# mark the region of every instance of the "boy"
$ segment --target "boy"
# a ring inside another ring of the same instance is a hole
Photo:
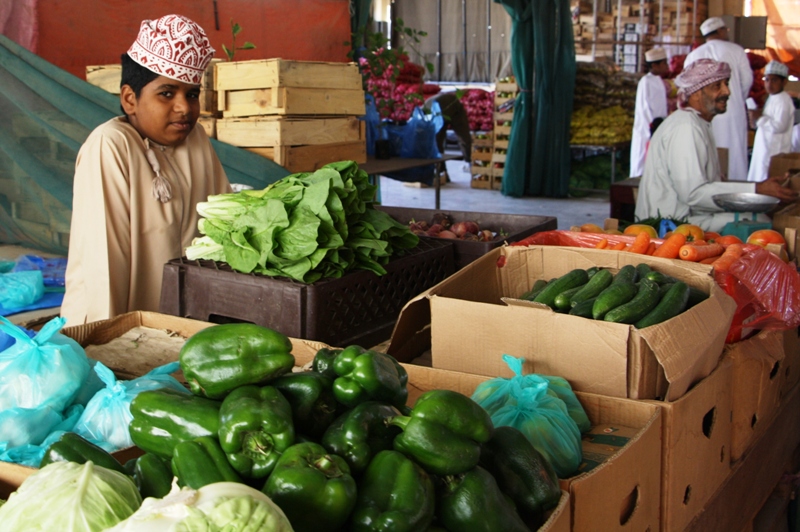
[[[766,66],[764,80],[766,89],[769,95],[760,117],[756,122],[756,133],[747,180],[751,182],[759,182],[764,180],[768,177],[768,171],[771,156],[782,153],[789,153],[792,149],[792,128],[794,124],[795,107],[791,98],[784,90],[788,76],[788,67],[777,61],[770,61]]]
[[[203,128],[195,126],[199,113],[199,85],[204,71],[214,53],[202,28],[187,18],[177,15],[168,15],[154,21],[143,20],[137,39],[122,58],[121,105],[124,114],[97,127],[86,140],[77,156],[65,295],[61,313],[70,325],[78,325],[135,310],[158,311],[163,265],[172,258],[179,257],[197,234],[196,204],[211,195],[230,191],[230,184]]]
[[[651,137],[651,125],[655,119],[664,118],[668,115],[667,90],[664,80],[668,75],[670,71],[665,50],[659,47],[646,51],[645,56],[648,73],[639,80],[635,103],[635,111],[630,153],[630,177],[640,177],[643,172],[647,144]]]

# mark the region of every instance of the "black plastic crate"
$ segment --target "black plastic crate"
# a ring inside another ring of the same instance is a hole
[[[476,221],[482,229],[487,229],[497,232],[504,231],[508,236],[488,242],[456,240],[450,240],[428,237],[422,237],[430,241],[438,241],[445,240],[454,244],[455,270],[460,269],[497,247],[501,246],[505,242],[509,243],[518,241],[537,232],[557,230],[557,217],[530,215],[523,215],[488,213],[435,209],[424,209],[400,207],[377,206],[375,207],[387,213],[393,218],[406,226],[412,219],[416,221],[430,221],[435,213],[449,214],[456,221]]]
[[[393,258],[385,267],[387,273],[381,277],[367,270],[353,271],[338,279],[324,279],[311,284],[305,284],[286,278],[236,272],[226,263],[207,260],[190,261],[186,258],[174,259],[164,266],[160,308],[161,313],[216,323],[250,322],[277,330],[291,337],[320,341],[335,346],[359,345],[370,347],[388,339],[401,310],[407,301],[443,280],[454,272],[453,246],[450,242],[420,239],[420,244],[405,255]]]

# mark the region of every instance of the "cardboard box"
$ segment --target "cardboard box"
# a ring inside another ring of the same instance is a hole
[[[782,331],[784,343],[784,375],[783,384],[780,393],[780,399],[783,400],[800,380],[800,329],[796,328]]]
[[[732,395],[731,461],[736,461],[743,457],[749,448],[769,426],[780,406],[780,397],[786,377],[784,359],[784,331],[765,330],[748,339],[726,346],[725,355],[732,363]]]
[[[735,302],[710,278],[708,266],[613,251],[552,246],[505,247],[494,250],[409,302],[398,319],[388,352],[400,360],[411,360],[431,347],[433,367],[497,376],[508,376],[512,374],[499,356],[505,353],[526,359],[525,372],[564,376],[578,391],[638,399],[678,398],[694,383],[711,373],[721,356],[725,339],[735,308]],[[709,293],[710,297],[695,307],[668,321],[642,330],[626,325],[593,320],[557,313],[534,303],[513,299],[530,288],[536,279],[550,279],[576,268],[605,267],[617,272],[622,266],[641,262]]]
[[[569,492],[571,498],[573,530],[658,530],[661,483],[661,431],[662,417],[658,404],[575,392],[593,425],[593,429],[583,440],[584,463],[580,467],[586,471],[560,482],[562,489]],[[423,392],[433,389],[449,389],[471,396],[477,386],[490,377],[413,365],[403,364],[409,375],[409,404],[413,403]]]
[[[662,472],[661,531],[682,531],[705,506],[730,473],[731,411],[732,362],[728,359],[723,359],[715,371],[677,401],[669,403],[658,402],[662,409],[663,430],[662,443]]]
[[[784,176],[788,171],[791,175],[800,171],[800,153],[782,153],[771,156],[768,172],[768,176]]]

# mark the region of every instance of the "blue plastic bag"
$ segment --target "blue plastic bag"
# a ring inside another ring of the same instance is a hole
[[[1,352],[10,347],[16,342],[16,339],[12,336],[0,330],[0,352]],[[29,338],[33,338],[37,332],[21,327],[16,327],[25,333]]]
[[[504,354],[503,359],[516,374],[511,379],[495,378],[480,384],[471,397],[488,412],[495,426],[510,426],[519,429],[531,442],[533,446],[549,460],[560,478],[568,478],[576,472],[582,459],[581,433],[575,420],[571,417],[566,404],[551,387],[550,380],[537,374],[522,375],[522,360]]]
[[[12,270],[13,272],[30,271],[40,271],[43,279],[43,283],[45,287],[65,287],[65,272],[67,263],[67,259],[62,257],[49,258],[45,258],[35,255],[23,255],[18,257]]]
[[[433,102],[430,115],[425,113],[422,107],[417,107],[413,110],[412,115],[403,128],[402,137],[402,143],[399,156],[405,158],[440,158],[436,140],[436,134],[445,123],[438,102]]]
[[[143,376],[129,381],[118,381],[111,370],[100,362],[95,363],[94,370],[107,387],[95,393],[72,430],[79,435],[91,441],[95,442],[109,452],[133,446],[128,429],[133,417],[130,411],[130,403],[140,392],[163,388],[169,388],[186,393],[190,392],[170,374],[181,369],[178,361],[154,369]]]
[[[41,299],[44,294],[44,288],[42,272],[38,270],[30,271],[11,272],[0,275],[0,306],[9,311],[30,305]]]
[[[16,343],[0,353],[0,412],[10,408],[27,408],[36,409],[47,405],[57,412],[62,412],[71,403],[88,375],[90,367],[85,351],[77,342],[58,333],[67,321],[60,317],[52,319],[32,338],[6,319],[0,316],[0,330],[16,339]]]

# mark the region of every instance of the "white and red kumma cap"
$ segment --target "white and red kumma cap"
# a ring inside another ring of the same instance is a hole
[[[157,74],[190,84],[199,85],[206,67],[215,53],[203,29],[194,22],[182,15],[165,15],[157,20],[144,20],[141,24],[139,34],[127,53],[135,62]]]

